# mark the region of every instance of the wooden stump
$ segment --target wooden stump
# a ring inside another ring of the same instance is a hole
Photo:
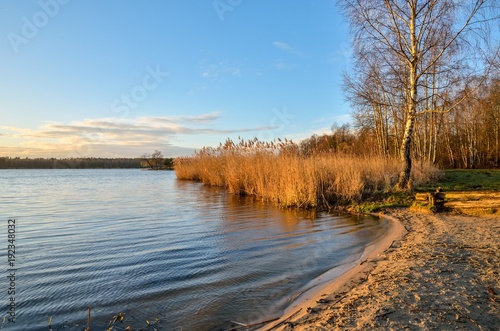
[[[444,202],[446,195],[444,192],[443,193],[439,187],[435,192],[421,193],[417,193],[415,199],[416,197],[416,201],[418,201],[423,204],[431,208],[435,208],[436,210],[440,210],[443,208]]]

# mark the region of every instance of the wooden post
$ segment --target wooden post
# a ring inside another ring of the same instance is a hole
[[[434,207],[438,210],[441,210],[443,207],[445,198],[445,194],[446,193],[442,192],[441,188],[438,188],[435,192],[421,193],[417,193],[415,197],[416,201],[418,201],[428,206],[429,207]]]
[[[435,206],[435,197],[434,193],[429,193],[427,194],[428,198],[428,206],[433,207]]]

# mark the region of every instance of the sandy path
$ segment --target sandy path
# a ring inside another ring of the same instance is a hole
[[[402,239],[394,243],[388,250],[363,264],[365,267],[352,278],[331,294],[322,296],[320,300],[306,309],[307,313],[296,320],[291,320],[272,330],[496,330],[500,330],[500,218],[472,217],[468,216],[415,214],[407,211],[395,211],[390,214],[400,220],[408,232]]]

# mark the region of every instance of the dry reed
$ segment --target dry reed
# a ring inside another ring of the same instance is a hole
[[[400,165],[398,160],[384,157],[343,155],[331,153],[325,153],[309,156],[302,156],[297,145],[289,140],[270,142],[262,142],[255,139],[246,141],[240,139],[238,143],[229,140],[215,148],[206,146],[190,157],[180,157],[175,160],[174,167],[177,177],[183,179],[200,181],[206,184],[225,187],[232,193],[257,196],[269,201],[275,202],[284,207],[301,207],[306,208],[329,207],[333,204],[347,203],[361,200],[364,196],[377,192],[389,192],[397,182]],[[413,181],[423,181],[426,175],[420,171]],[[432,172],[434,168],[430,167],[426,171]]]

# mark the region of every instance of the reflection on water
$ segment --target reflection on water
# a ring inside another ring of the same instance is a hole
[[[106,329],[107,322],[115,313],[124,312],[127,323],[137,328],[144,326],[146,320],[160,319],[159,330],[218,330],[230,320],[249,323],[276,315],[301,292],[309,281],[331,268],[357,259],[366,245],[380,237],[385,232],[385,224],[381,220],[352,216],[338,216],[300,210],[281,210],[251,197],[241,197],[229,194],[224,190],[192,182],[176,180],[173,172],[155,172],[132,170],[23,170],[0,172],[2,219],[15,215],[19,221],[19,307],[16,325],[18,330],[46,330],[49,317],[53,316],[53,329],[80,330],[85,324],[86,308],[89,304],[93,309],[93,329]]]

